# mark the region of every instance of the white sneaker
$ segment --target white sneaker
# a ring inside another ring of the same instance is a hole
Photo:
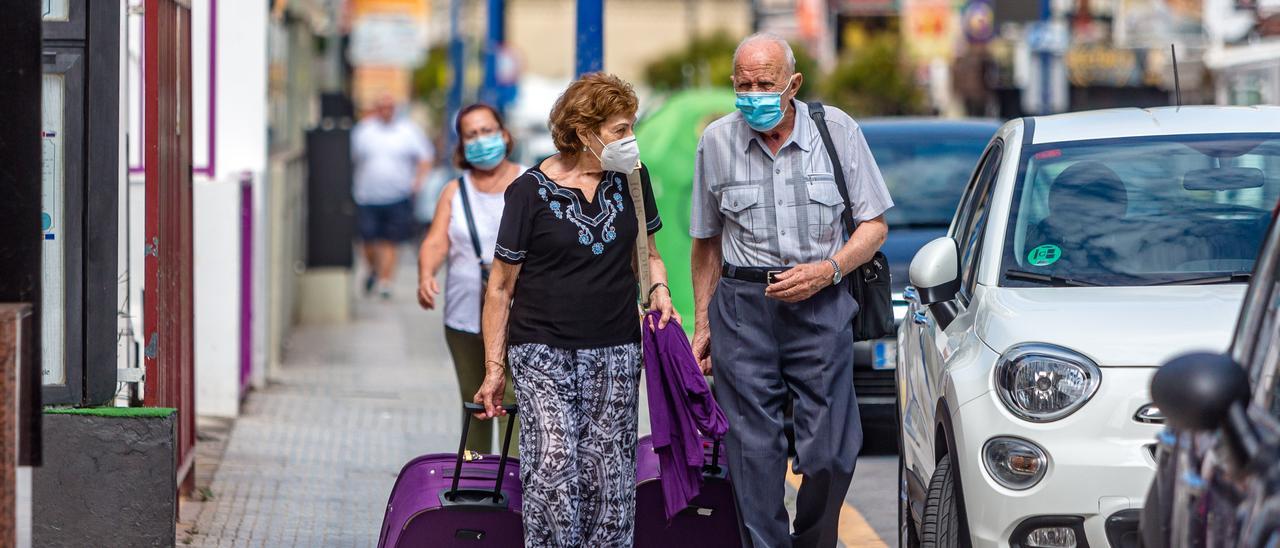
[[[379,282],[377,285],[377,292],[380,297],[384,300],[390,300],[392,296],[391,284],[387,282]]]

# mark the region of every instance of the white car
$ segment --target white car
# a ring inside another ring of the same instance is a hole
[[[947,234],[923,247],[910,264],[909,310],[898,336],[897,373],[901,444],[900,531],[902,546],[1127,546],[1136,541],[1137,517],[1155,467],[1152,451],[1164,417],[1150,402],[1149,382],[1158,364],[1190,350],[1225,351],[1262,240],[1280,194],[1280,108],[1184,107],[1101,111],[1012,120],[999,129],[976,168]]]

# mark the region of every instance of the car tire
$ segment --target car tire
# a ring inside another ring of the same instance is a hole
[[[907,491],[905,483],[905,462],[900,454],[899,458],[898,477],[899,492],[898,503],[898,545],[902,548],[916,548],[922,546],[917,530],[915,522],[911,515],[907,501]]]
[[[939,462],[929,484],[921,530],[920,541],[921,548],[953,548],[969,546],[968,539],[962,538],[962,525],[959,493],[956,492],[956,479],[951,457],[947,454]]]

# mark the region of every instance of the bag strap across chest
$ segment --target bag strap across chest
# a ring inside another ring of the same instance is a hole
[[[637,220],[638,230],[635,242],[635,254],[633,258],[643,307],[647,309],[648,305],[648,295],[645,294],[651,283],[651,277],[648,259],[649,255],[647,221],[641,171],[638,163],[636,168],[627,177],[629,190]]]
[[[476,225],[465,181],[466,177],[460,177],[457,179],[458,185],[458,191],[460,195],[463,211],[473,249],[480,265],[483,269],[485,265],[482,250]]]
[[[856,224],[852,216],[852,206],[844,173],[843,167],[825,119],[825,106],[819,102],[809,102],[808,106],[810,115],[816,125],[825,149],[832,163],[834,179],[839,193],[846,208],[841,216],[848,238],[856,231]]]

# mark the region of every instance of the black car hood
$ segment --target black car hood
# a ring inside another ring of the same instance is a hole
[[[895,292],[899,292],[910,283],[908,276],[910,262],[919,249],[932,240],[946,235],[947,229],[943,227],[931,228],[898,228],[890,226],[887,239],[881,249],[889,261],[892,279],[892,287]]]

